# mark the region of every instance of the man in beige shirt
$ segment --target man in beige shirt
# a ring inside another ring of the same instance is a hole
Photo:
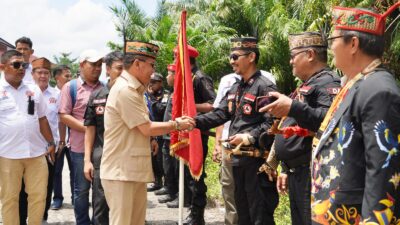
[[[110,208],[110,225],[140,225],[145,223],[147,196],[146,183],[153,181],[154,177],[152,172],[150,144],[150,136],[157,136],[165,134],[175,130],[191,130],[194,126],[194,120],[188,117],[177,118],[175,121],[163,122],[153,122],[149,120],[148,111],[143,97],[146,85],[149,83],[151,74],[154,73],[154,66],[159,47],[149,43],[135,41],[126,43],[124,62],[124,70],[121,75],[117,80],[110,92],[105,111],[105,127],[103,157],[101,163],[100,172],[106,198]]]

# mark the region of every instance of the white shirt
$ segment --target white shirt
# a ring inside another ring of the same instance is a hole
[[[0,157],[12,159],[34,158],[45,154],[47,144],[40,131],[39,118],[46,116],[46,103],[39,87],[33,84],[22,82],[17,90],[4,80],[0,80]],[[29,94],[34,102],[34,115],[28,115],[28,98]]]
[[[48,86],[48,88],[44,91],[42,93],[44,97],[47,107],[46,116],[50,126],[55,143],[59,142],[59,134],[58,125],[59,123],[58,110],[60,99],[59,100],[60,95],[60,91],[57,87],[57,89],[50,86]]]
[[[241,76],[235,73],[231,73],[231,74],[226,75],[221,78],[218,89],[216,98],[214,102],[213,107],[216,108],[218,107],[222,99],[231,88],[233,84],[241,80]],[[221,137],[221,139],[227,139],[229,134],[229,129],[231,122],[232,121],[227,121],[224,125],[223,131]],[[276,84],[276,82],[274,76],[270,73],[263,70],[260,70],[261,74],[267,78],[273,83]]]

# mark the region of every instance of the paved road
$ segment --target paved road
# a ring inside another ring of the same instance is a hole
[[[66,165],[63,172],[63,186],[64,202],[63,207],[59,210],[50,210],[48,219],[47,223],[42,224],[57,225],[75,225],[75,220],[74,216],[73,207],[71,204],[71,194],[69,186],[69,175],[68,168]],[[158,203],[157,198],[153,193],[148,193],[148,208],[147,212],[146,219],[149,225],[171,225],[175,224],[178,219],[178,209],[171,209],[167,208],[165,204]],[[223,209],[218,207],[216,208],[207,208],[205,214],[206,224],[211,225],[223,225]],[[187,210],[185,210],[184,216],[188,215],[187,214]],[[0,215],[0,224],[2,224],[1,219]]]

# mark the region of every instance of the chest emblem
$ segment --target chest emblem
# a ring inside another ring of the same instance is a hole
[[[106,103],[107,99],[105,98],[101,99],[95,99],[93,100],[93,104],[101,104]]]
[[[243,113],[247,115],[250,115],[252,111],[252,106],[250,104],[247,104],[243,105]]]
[[[386,123],[382,119],[375,124],[374,131],[377,143],[381,151],[386,153],[387,157],[384,164],[383,164],[382,168],[387,168],[389,164],[392,157],[397,155],[399,151],[398,151],[400,135],[396,138],[393,134],[389,129]]]
[[[352,122],[347,122],[339,129],[338,136],[338,149],[341,155],[343,155],[343,149],[347,149],[350,144],[355,130],[353,125]]]
[[[244,99],[251,102],[254,102],[256,98],[257,97],[249,93],[247,93],[244,95]]]
[[[52,97],[50,98],[49,99],[49,104],[53,104],[57,103],[57,99],[53,97]]]
[[[95,108],[96,114],[97,115],[103,115],[105,110],[105,107],[103,106],[98,106]]]

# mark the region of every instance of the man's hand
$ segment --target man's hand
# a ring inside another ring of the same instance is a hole
[[[287,194],[288,189],[287,184],[288,186],[288,175],[283,173],[282,173],[278,176],[277,180],[277,184],[276,182],[278,192],[281,194]]]
[[[189,131],[193,130],[196,124],[194,119],[188,116],[183,116],[175,119],[175,121],[180,124],[179,125],[180,130]]]
[[[156,139],[152,139],[151,142],[151,147],[152,155],[154,156],[158,154],[158,152],[159,148],[158,143]]]
[[[51,145],[47,147],[47,150],[46,155],[49,156],[49,160],[52,162],[49,162],[53,165],[54,165],[55,159],[55,146],[53,145]]]
[[[64,151],[65,145],[64,143],[59,143],[57,149],[56,153],[56,157],[58,160],[61,156],[63,151]]]
[[[93,166],[92,162],[91,162],[87,160],[85,160],[84,163],[84,175],[87,180],[91,182],[92,182],[93,178],[94,174],[93,176],[94,170]]]
[[[234,145],[238,145],[242,143],[243,143],[244,146],[247,146],[251,144],[249,138],[251,137],[249,133],[243,133],[245,134],[240,133],[242,134],[236,134],[228,138],[230,144]]]
[[[221,163],[222,157],[222,148],[220,144],[215,144],[215,146],[212,156],[212,160],[217,163]]]
[[[277,98],[277,100],[272,103],[265,106],[260,109],[259,112],[265,112],[271,114],[276,117],[279,118],[281,118],[288,115],[293,100],[285,95],[281,94],[277,92],[269,92],[269,95]]]

